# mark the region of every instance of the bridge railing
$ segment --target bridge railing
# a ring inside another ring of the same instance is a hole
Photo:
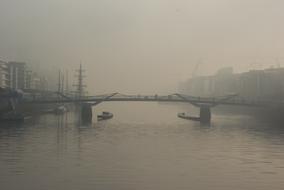
[[[139,94],[135,95],[128,95],[117,93],[111,94],[105,94],[93,96],[86,96],[82,97],[81,101],[88,101],[92,102],[101,101],[109,101],[113,100],[118,101],[128,100],[135,101],[135,100],[140,101],[169,101],[182,102],[186,102],[190,103],[190,102],[210,104],[216,105],[223,104],[238,105],[251,106],[280,106],[284,107],[284,102],[278,100],[250,98],[246,98],[238,96],[230,97],[231,96],[209,97],[200,97],[185,95],[176,94],[164,95],[157,95],[159,94],[151,95],[143,95]],[[73,97],[60,97],[55,94],[51,94],[48,96],[40,96],[32,95],[23,97],[23,101],[28,102],[56,102],[60,103],[65,101],[66,102],[74,100],[74,102],[79,100]],[[107,97],[111,97],[107,99]]]

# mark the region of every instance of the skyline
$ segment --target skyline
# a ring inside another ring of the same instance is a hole
[[[27,62],[46,72],[56,73],[59,68],[69,68],[74,71],[81,62],[87,70],[89,92],[102,93],[118,90],[120,91],[141,93],[174,91],[178,82],[182,81],[191,76],[193,69],[200,59],[204,64],[198,72],[202,74],[212,74],[222,66],[234,66],[238,70],[248,69],[250,64],[257,62],[264,63],[264,68],[277,63],[276,58],[281,64],[284,56],[282,50],[284,46],[284,40],[281,38],[284,28],[278,21],[283,15],[282,10],[284,3],[278,0],[268,1],[258,1],[254,0],[244,1],[205,0],[177,1],[162,0],[148,1],[129,0],[117,1],[79,1],[71,0],[44,1],[28,0],[24,2],[17,0],[1,0],[0,5],[0,21],[2,28],[0,39],[0,56],[6,60]]]

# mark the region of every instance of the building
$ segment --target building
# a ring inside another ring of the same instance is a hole
[[[0,87],[3,88],[8,88],[10,84],[9,80],[9,76],[8,63],[4,61],[0,60]]]
[[[48,82],[46,78],[45,77],[38,74],[37,73],[27,69],[26,63],[22,62],[7,62],[0,60],[0,87],[3,88],[9,88],[19,90],[30,90],[47,91],[48,89]]]
[[[46,78],[45,77],[41,77],[36,73],[30,70],[26,70],[25,79],[25,90],[34,90],[47,91],[48,89],[48,83]]]
[[[39,89],[42,91],[48,91],[48,79],[47,81],[46,77],[40,77],[40,84]]]
[[[205,76],[195,77],[182,84],[183,93],[184,93],[196,96],[221,96],[235,93],[242,97],[257,100],[284,100],[284,68],[273,68],[261,70],[252,70],[247,72],[241,73],[233,73],[233,69],[226,68],[218,71],[215,75],[211,76]]]
[[[30,87],[32,88],[30,89],[37,90],[41,90],[41,79],[36,73],[32,73],[31,82]]]
[[[25,89],[25,84],[26,80],[25,75],[26,77],[26,63],[22,62],[9,62],[8,64],[9,72],[10,88],[15,89]]]
[[[25,89],[32,89],[32,80],[33,72],[30,70],[26,70],[25,77]]]

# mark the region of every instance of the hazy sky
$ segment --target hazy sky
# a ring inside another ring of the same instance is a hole
[[[178,82],[191,76],[193,67],[200,59],[203,63],[198,71],[198,74],[214,73],[218,67],[239,64],[238,69],[246,68],[251,63],[256,62],[274,64],[277,57],[281,64],[284,58],[284,26],[282,22],[284,6],[284,0],[0,0],[0,57],[7,60],[25,61],[37,66],[38,69],[56,72],[57,68],[69,68],[71,73],[81,60],[87,70],[89,91],[99,93],[118,91],[128,93],[147,93],[170,92],[175,91]]]

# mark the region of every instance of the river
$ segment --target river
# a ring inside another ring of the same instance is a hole
[[[101,104],[95,108],[94,115],[104,111],[110,111],[115,115],[112,120],[97,122],[95,118],[91,125],[81,125],[77,115],[72,112],[61,116],[51,115],[43,115],[20,124],[8,124],[0,123],[0,189],[7,190],[30,190],[34,189],[47,190],[136,190],[228,190],[282,190],[284,186],[284,126],[257,120],[248,116],[232,115],[224,115],[213,113],[212,123],[208,125],[201,125],[196,122],[179,119],[176,115],[178,112],[189,111],[196,114],[198,110],[190,109],[181,104],[133,103],[117,103],[111,102]]]

